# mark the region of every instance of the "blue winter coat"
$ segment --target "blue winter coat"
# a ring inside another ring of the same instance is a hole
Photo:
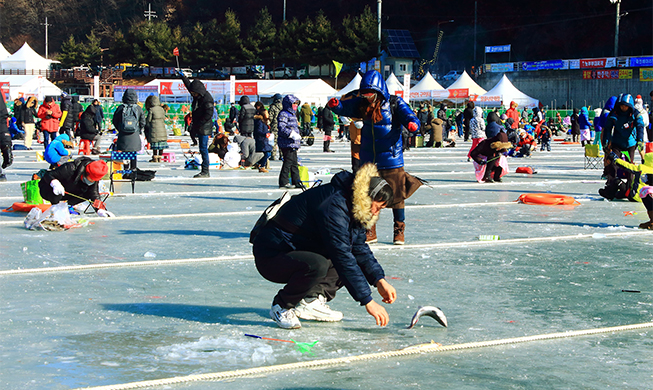
[[[644,134],[644,123],[642,118],[638,111],[634,109],[634,101],[631,95],[627,94],[622,94],[618,98],[614,108],[607,118],[603,136],[606,143],[612,142],[612,145],[622,150],[630,148],[643,140]],[[621,104],[629,108],[623,113],[620,108]]]
[[[296,112],[292,106],[293,102],[300,102],[294,95],[288,95],[284,97],[282,104],[283,108],[277,117],[278,139],[277,143],[279,148],[288,148],[299,149],[301,144],[300,140],[294,140],[290,138],[290,135],[293,130],[299,134],[299,127]]]
[[[267,124],[260,119],[254,119],[254,136],[255,142],[256,152],[272,152],[272,147],[268,141],[267,135],[269,131]]]
[[[589,119],[589,115],[587,107],[582,107],[581,110],[578,120],[579,124],[581,130],[588,129],[592,126]]]
[[[596,117],[594,121],[595,131],[600,133],[604,128],[606,124],[607,118],[614,107],[617,100],[617,96],[612,96],[606,102],[600,116]]]
[[[365,228],[354,218],[353,207],[354,191],[352,187],[355,175],[347,171],[342,171],[334,176],[329,184],[316,187],[294,196],[280,209],[275,218],[282,218],[285,222],[297,227],[298,231],[293,234],[285,231],[273,221],[261,229],[253,244],[253,255],[258,258],[270,258],[293,251],[307,251],[318,253],[331,260],[341,280],[353,298],[364,306],[372,300],[370,285],[374,285],[384,277],[384,271],[365,242]]]
[[[53,164],[59,163],[62,156],[70,155],[71,154],[65,147],[62,141],[70,142],[70,137],[66,134],[61,134],[55,138],[55,140],[50,143],[46,149],[44,153],[44,158],[48,163]]]
[[[360,157],[361,163],[371,162],[377,165],[378,169],[388,169],[404,167],[403,149],[402,126],[407,128],[410,122],[415,122],[418,130],[421,126],[420,122],[411,109],[400,97],[396,98],[396,107],[392,110],[389,102],[390,98],[386,84],[379,72],[369,71],[362,78],[359,91],[354,91],[354,98],[340,102],[332,111],[341,116],[357,118],[361,117],[359,110],[361,99],[356,93],[367,88],[381,93],[384,99],[381,109],[383,119],[375,123],[368,119],[364,120],[364,124],[361,130],[361,144]]]

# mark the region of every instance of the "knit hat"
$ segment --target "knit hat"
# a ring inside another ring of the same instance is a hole
[[[108,171],[108,167],[106,163],[102,160],[98,160],[93,162],[86,165],[85,172],[88,179],[94,181],[98,181],[102,179],[106,175]]]

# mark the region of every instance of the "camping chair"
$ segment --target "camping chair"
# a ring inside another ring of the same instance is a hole
[[[584,157],[585,155],[584,164],[584,169],[602,169],[603,165],[604,157],[600,149],[600,145],[597,144],[593,145],[587,144],[589,145],[585,145],[585,149]]]
[[[135,189],[136,173],[135,171],[123,169],[124,160],[136,160],[137,156],[137,152],[120,152],[112,151],[109,163],[110,191],[111,193],[115,192],[114,182],[131,182],[132,192],[133,194]],[[125,175],[130,174],[131,179],[123,179],[123,175]]]

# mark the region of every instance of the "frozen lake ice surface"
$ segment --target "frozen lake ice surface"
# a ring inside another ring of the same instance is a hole
[[[505,389],[523,388],[648,389],[653,378],[653,344],[650,328],[553,339],[396,356],[382,354],[433,341],[445,346],[652,322],[653,235],[636,227],[647,219],[642,204],[603,200],[596,191],[603,186],[600,170],[583,170],[583,148],[554,142],[552,152],[535,152],[532,158],[509,160],[510,172],[501,183],[485,184],[475,182],[473,166],[465,159],[470,143],[461,142],[458,148],[413,148],[405,154],[405,170],[429,182],[406,202],[406,246],[392,246],[392,212],[384,209],[377,227],[379,242],[371,247],[399,295],[396,303],[386,306],[391,323],[383,329],[342,289],[329,306],[344,313],[344,320],[335,324],[303,321],[301,330],[279,329],[267,314],[273,297],[280,286],[264,280],[256,270],[248,241],[250,229],[264,208],[284,192],[277,187],[281,161],[271,161],[270,174],[251,170],[219,170],[212,166],[210,179],[192,179],[196,171],[185,170],[178,143],[169,144],[177,154],[176,163],[149,163],[147,155],[139,155],[139,168],[157,170],[152,182],[137,182],[134,195],[128,183],[120,183],[106,205],[118,217],[110,219],[91,218],[91,225],[62,232],[30,231],[23,228],[24,213],[0,213],[2,240],[0,247],[0,389],[72,389],[181,378],[176,384],[152,384],[151,389],[331,389],[406,388]],[[35,151],[15,151],[15,164],[7,169],[8,182],[0,183],[0,206],[6,208],[22,200],[20,183],[48,164],[36,161]],[[302,147],[298,156],[311,172],[346,169],[350,166],[349,142],[332,142],[333,153],[323,153],[320,139],[311,147]],[[546,192],[572,196],[581,204],[575,207],[526,205],[515,202],[520,194]],[[439,306],[448,317],[448,329],[424,316],[412,330],[405,329],[419,306]],[[190,381],[191,376],[270,367],[269,371],[217,381]],[[301,353],[290,343],[244,337],[245,333],[298,342],[318,342],[309,353]],[[514,173],[517,166],[533,166],[539,173],[525,176]],[[319,362],[348,357],[351,362],[324,366]],[[481,235],[498,235],[497,241],[478,241]],[[332,174],[316,176],[327,183]]]

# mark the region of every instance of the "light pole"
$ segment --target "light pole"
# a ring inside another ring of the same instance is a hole
[[[620,14],[620,6],[621,0],[610,0],[611,4],[616,4],[616,18],[615,27],[614,48],[614,57],[618,57],[618,52],[619,32]]]
[[[286,0],[284,0],[283,5],[283,22],[287,21],[286,20]]]
[[[381,31],[382,11],[382,0],[377,0],[377,13],[378,33],[378,49],[377,49],[379,57],[380,57],[381,53],[381,35],[382,29]]]

